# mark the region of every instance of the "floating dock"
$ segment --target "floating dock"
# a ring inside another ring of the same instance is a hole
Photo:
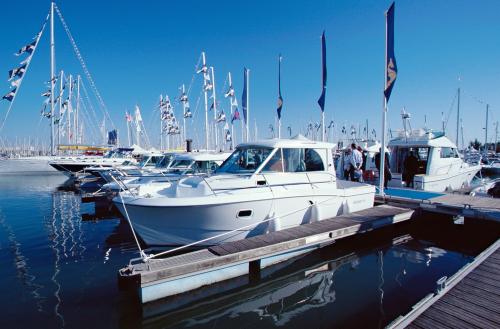
[[[391,188],[386,190],[385,195],[376,194],[376,202],[416,209],[418,208],[424,211],[468,218],[482,219],[496,222],[500,222],[500,199],[481,197],[476,197],[468,195],[451,194]]]
[[[438,280],[438,287],[436,292],[427,296],[417,304],[413,308],[407,315],[400,317],[387,327],[392,329],[409,328],[441,328],[445,329],[456,328],[500,328],[500,239],[476,257],[474,261],[464,267],[452,277]]]
[[[121,288],[131,289],[137,292],[142,303],[145,303],[194,290],[207,285],[246,275],[258,277],[262,268],[285,261],[349,236],[363,233],[410,219],[415,212],[410,209],[383,205],[361,211],[266,234],[224,244],[163,259],[150,259],[145,262],[140,259],[132,260],[129,265],[119,271],[119,284]]]

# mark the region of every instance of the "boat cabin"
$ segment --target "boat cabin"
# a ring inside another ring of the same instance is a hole
[[[444,134],[440,132],[435,133],[429,132],[422,133],[409,137],[399,137],[390,141],[388,146],[391,150],[390,163],[391,173],[403,174],[405,170],[405,161],[409,156],[411,152],[417,159],[417,175],[437,175],[446,173],[453,164],[462,164],[456,145],[450,141]]]
[[[332,154],[333,144],[313,141],[303,138],[291,139],[275,139],[267,140],[251,143],[246,143],[238,145],[235,150],[219,168],[215,173],[238,174],[255,174],[278,173],[319,172],[330,172],[334,175],[334,168]]]

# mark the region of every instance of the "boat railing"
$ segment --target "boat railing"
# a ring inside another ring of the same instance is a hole
[[[299,212],[302,212],[312,207],[317,206],[321,204],[329,202],[339,196],[332,196],[328,198],[319,202],[313,203],[306,206],[302,208],[293,210],[283,214],[277,215],[273,214],[271,217],[258,222],[246,225],[233,230],[229,231],[207,238],[200,240],[187,244],[171,249],[160,252],[156,254],[152,254],[146,255],[138,244],[141,256],[140,258],[135,258],[130,260],[129,265],[141,261],[147,264],[151,260],[163,256],[181,251],[215,239],[221,238],[228,235],[236,233],[242,230],[248,229],[252,227],[260,225],[264,223],[282,219],[282,218],[287,217]],[[132,228],[132,225],[127,212],[125,208],[125,213],[129,222]],[[126,207],[122,199],[122,201],[124,208]],[[272,210],[275,207],[271,207]]]

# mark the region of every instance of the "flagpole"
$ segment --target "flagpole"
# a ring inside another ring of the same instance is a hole
[[[232,85],[232,81],[231,72],[228,72],[228,77],[230,89],[232,89],[233,91],[231,96],[230,94],[230,101],[231,121],[231,150],[234,150],[234,122],[233,118],[234,112],[233,105],[233,101],[235,97],[234,95],[234,89]]]
[[[282,58],[280,53],[279,57],[278,66],[278,110],[277,108],[278,114],[278,124],[277,122],[278,130],[278,139],[282,138],[281,137],[281,114],[282,106],[281,87],[281,62]]]
[[[250,70],[248,69],[247,69],[247,90],[246,97],[247,113],[246,132],[246,141],[248,142],[250,141],[250,137],[249,133],[250,133],[249,127],[250,117],[249,95],[250,86],[249,83]]]
[[[382,127],[381,142],[380,159],[379,182],[379,192],[381,196],[385,195],[384,187],[385,163],[385,155],[386,139],[385,141],[386,133],[386,127],[387,105],[387,99],[384,92],[383,93],[383,106]],[[385,13],[386,19],[386,23],[385,28],[386,32],[385,45],[385,50],[384,73],[384,78],[383,91],[384,91],[386,87],[387,79],[387,41],[388,35],[387,16],[387,12]]]

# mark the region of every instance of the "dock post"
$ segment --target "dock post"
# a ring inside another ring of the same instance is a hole
[[[261,278],[261,261],[259,258],[258,260],[250,261],[249,264],[249,280],[252,284],[253,283],[260,280]]]

